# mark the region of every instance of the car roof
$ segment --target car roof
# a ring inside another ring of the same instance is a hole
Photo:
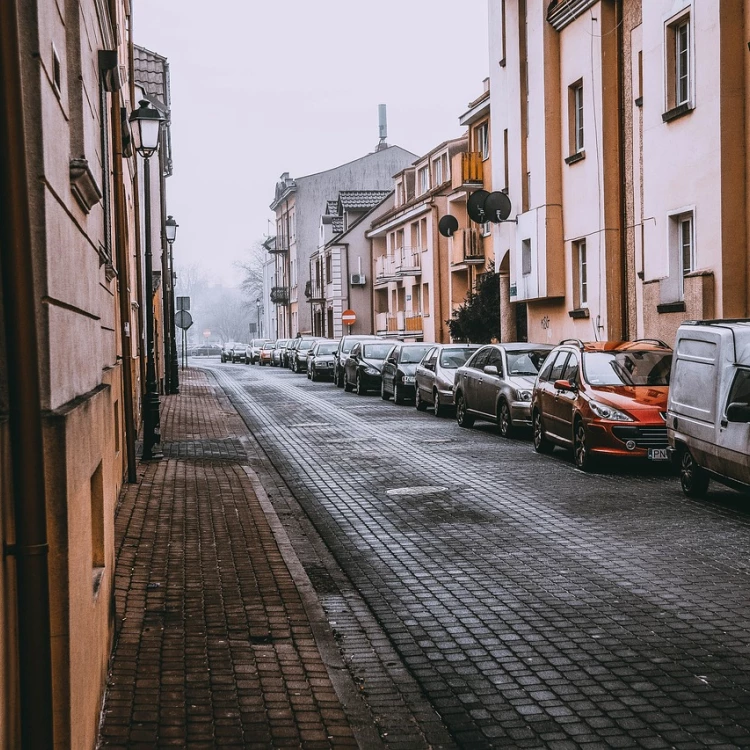
[[[671,348],[665,343],[657,339],[638,339],[630,341],[619,341],[617,340],[605,341],[583,342],[577,339],[565,339],[558,344],[563,347],[563,345],[572,346],[582,351],[588,352],[627,351],[671,351]]]

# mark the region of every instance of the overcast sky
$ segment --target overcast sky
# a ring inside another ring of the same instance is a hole
[[[168,211],[179,223],[175,252],[175,266],[200,264],[218,283],[237,284],[235,262],[268,233],[275,182],[284,171],[295,177],[332,168],[373,151],[378,141],[378,103],[387,104],[389,142],[421,155],[444,140],[461,135],[458,118],[481,92],[488,73],[487,0],[285,0],[136,0],[134,4],[134,42],[167,57],[170,62],[174,174],[168,181]]]

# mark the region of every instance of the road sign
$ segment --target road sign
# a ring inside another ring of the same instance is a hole
[[[346,309],[342,314],[342,322],[347,325],[353,325],[356,321],[356,313],[350,309]]]
[[[190,328],[193,324],[192,316],[188,311],[184,310],[178,310],[175,314],[175,325],[181,329],[186,330]]]
[[[190,296],[178,296],[176,299],[176,304],[177,310],[181,310],[190,311]]]
[[[211,333],[212,332],[208,329],[207,329],[203,331],[203,336],[206,338],[210,337]]]

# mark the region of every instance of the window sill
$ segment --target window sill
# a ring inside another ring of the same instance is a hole
[[[662,118],[663,122],[667,123],[679,118],[691,112],[694,107],[689,101],[673,108],[662,114]]]
[[[683,312],[686,310],[684,301],[675,301],[677,302],[666,303],[662,303],[657,305],[657,312],[661,314],[679,312]]]
[[[572,154],[564,159],[565,163],[569,165],[576,163],[585,159],[585,150],[582,150]]]
[[[577,308],[568,312],[569,316],[574,319],[582,319],[589,318],[590,314],[588,308]]]

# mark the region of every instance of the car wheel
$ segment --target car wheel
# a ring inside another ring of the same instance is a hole
[[[390,397],[388,393],[385,388],[385,384],[383,380],[381,380],[381,399],[385,401],[388,401]]]
[[[433,394],[433,411],[435,416],[439,418],[445,416],[446,409],[440,401],[439,391],[435,390]]]
[[[574,434],[573,443],[574,461],[577,468],[583,471],[592,471],[594,462],[588,444],[588,437],[585,425],[582,419],[578,418],[574,424]]]
[[[356,394],[360,396],[365,395],[366,389],[364,389],[362,382],[361,377],[359,373],[357,373],[356,378],[355,388]]]
[[[707,493],[710,481],[708,473],[698,465],[689,450],[686,447],[681,454],[680,469],[680,481],[683,492],[687,497],[696,498],[703,497]]]
[[[554,446],[546,437],[544,431],[541,413],[536,409],[533,414],[533,443],[535,451],[542,454],[550,454],[554,450]]]
[[[311,367],[309,371],[308,375],[311,381],[316,382],[318,379],[316,372],[314,367]]]
[[[502,399],[499,404],[497,412],[498,428],[501,436],[505,438],[511,438],[514,432],[510,409],[506,400]]]
[[[402,405],[405,400],[403,395],[402,390],[397,383],[394,383],[394,391],[393,393],[394,403],[398,405]]]
[[[465,428],[471,428],[474,423],[474,418],[468,413],[464,395],[460,392],[456,397],[456,418],[459,426]]]
[[[350,392],[353,390],[353,386],[348,382],[345,371],[343,374],[343,387],[345,392]]]
[[[345,374],[340,368],[335,371],[334,378],[334,382],[336,387],[340,388],[344,386],[345,380]]]
[[[427,404],[421,397],[420,392],[418,386],[415,390],[415,408],[419,411],[425,411],[427,408]]]

